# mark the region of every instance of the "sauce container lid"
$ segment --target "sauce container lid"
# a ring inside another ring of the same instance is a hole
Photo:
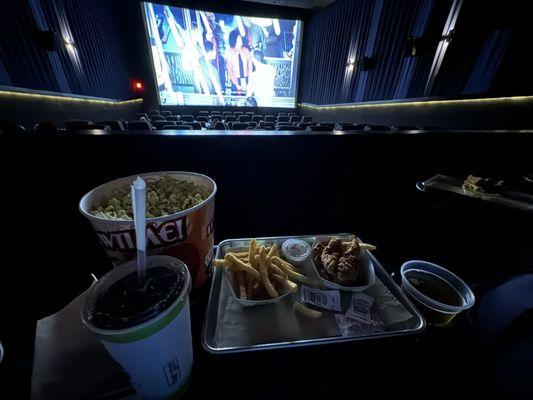
[[[283,254],[289,261],[296,262],[301,262],[305,260],[309,256],[311,252],[311,246],[306,242],[302,240],[298,239],[287,239],[282,245],[281,249]]]

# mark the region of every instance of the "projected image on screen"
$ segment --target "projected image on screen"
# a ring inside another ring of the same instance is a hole
[[[160,102],[163,105],[247,106],[270,107],[295,107],[299,45],[301,21],[266,18],[246,17],[194,10],[149,3],[143,3],[147,29]]]

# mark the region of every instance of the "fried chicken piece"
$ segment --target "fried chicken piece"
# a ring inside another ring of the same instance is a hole
[[[358,277],[358,260],[356,256],[351,255],[347,257],[342,257],[339,261],[336,276],[337,280],[341,283],[348,282],[355,282]]]
[[[321,256],[326,246],[325,243],[321,242],[319,242],[313,249],[313,256],[315,263],[320,264],[321,258]]]
[[[338,265],[336,276],[338,281],[342,282],[351,281],[353,282],[357,280],[358,275],[359,259],[361,251],[359,244],[356,238],[352,236],[352,241],[345,243],[346,249],[339,260]]]
[[[356,239],[346,243],[348,245],[347,246],[342,256],[345,257],[353,255],[357,257],[359,257],[361,250],[360,246],[357,240]]]
[[[322,264],[325,270],[331,275],[335,275],[337,268],[339,260],[339,255],[337,254],[328,254],[324,251],[321,256],[321,258]]]
[[[325,253],[331,254],[338,253],[342,251],[342,240],[339,238],[332,238],[324,250]]]
[[[332,275],[335,275],[339,259],[342,253],[342,242],[340,238],[333,238],[324,249],[321,256],[322,265],[327,272]]]

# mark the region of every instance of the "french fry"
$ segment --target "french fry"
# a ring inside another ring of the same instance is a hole
[[[272,278],[275,280],[284,288],[285,292],[294,292],[297,290],[298,286],[293,282],[289,280],[285,277],[281,275],[275,274],[271,274]]]
[[[271,258],[274,261],[281,267],[285,269],[289,269],[293,271],[295,271],[293,265],[284,260],[280,257],[279,256],[275,256]]]
[[[247,298],[246,287],[244,282],[245,278],[244,276],[244,272],[239,271],[235,271],[234,276],[236,276],[238,288],[238,295],[240,299],[246,300]]]
[[[258,264],[256,260],[257,248],[257,243],[255,239],[252,239],[249,246],[248,254],[248,258],[249,262],[252,267],[253,268],[257,270],[258,268]]]
[[[297,272],[292,269],[290,264],[278,257],[272,257],[272,262],[276,263],[277,266],[284,270],[288,277],[294,280],[296,280],[302,283],[312,283],[312,280],[306,276]]]
[[[224,259],[213,259],[212,264],[213,262],[213,266],[221,268],[229,268],[230,266],[228,261]]]
[[[242,260],[243,260],[250,258],[248,257],[249,253],[247,252],[229,252],[238,258]]]
[[[274,244],[271,246],[259,245],[256,239],[252,239],[247,250],[243,251],[228,252],[223,259],[217,259],[213,260],[213,266],[221,268],[227,268],[231,274],[235,294],[237,298],[252,300],[263,299],[265,295],[272,298],[278,297],[284,293],[297,291],[298,285],[294,281],[307,283],[312,282],[308,277],[296,271],[292,264],[282,259],[278,245]]]
[[[268,273],[268,268],[267,263],[268,263],[266,255],[266,251],[264,247],[261,247],[259,251],[259,268],[262,281],[268,293],[272,298],[279,297],[279,295],[277,291],[272,284],[269,278]]]
[[[272,260],[267,257],[268,263],[267,261],[267,266],[269,270],[270,270],[275,274],[277,274],[284,277],[287,277],[287,275],[283,269],[282,269],[272,262]]]
[[[315,310],[311,309],[307,307],[301,303],[297,302],[295,302],[293,308],[294,310],[299,312],[306,316],[310,317],[311,318],[318,318],[322,316],[322,312]]]
[[[260,280],[260,273],[256,270],[249,264],[245,263],[230,253],[226,254],[225,259],[227,260],[231,263],[231,267],[241,270],[247,273],[252,276],[256,279]]]
[[[274,256],[278,256],[278,258],[280,254],[279,249],[277,244],[274,244],[270,249],[268,252],[267,257],[268,258],[270,258]]]
[[[365,243],[359,243],[359,247],[363,250],[367,250],[372,251],[377,249],[377,247],[373,245]]]

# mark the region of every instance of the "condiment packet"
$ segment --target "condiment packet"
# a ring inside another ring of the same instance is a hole
[[[354,293],[350,305],[345,314],[336,314],[335,318],[342,336],[356,336],[369,335],[384,332],[383,326],[383,322],[377,313],[373,312],[374,305],[375,301],[373,297],[360,293]]]
[[[370,335],[378,333],[384,332],[384,330],[379,324],[381,323],[372,324],[374,323],[367,324],[358,320],[348,317],[342,314],[335,314],[335,318],[340,331],[342,336],[357,336]]]
[[[317,307],[329,310],[339,312],[341,311],[341,301],[340,292],[337,290],[322,290],[313,288],[306,286],[302,286],[300,290],[300,301],[304,303],[310,304]]]
[[[371,313],[372,307],[374,304],[374,298],[370,296],[360,293],[355,293],[352,298],[352,300],[348,309],[346,312],[346,317],[353,319],[358,320],[364,323],[368,324],[372,321]]]

